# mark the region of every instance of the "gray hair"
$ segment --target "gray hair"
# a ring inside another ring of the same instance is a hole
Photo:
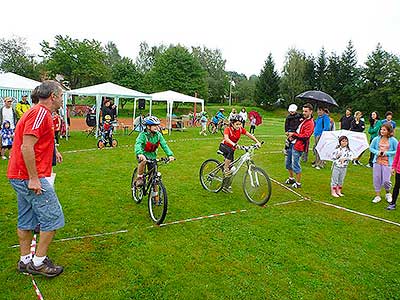
[[[59,83],[53,80],[47,80],[43,82],[42,83],[41,85],[37,87],[37,97],[40,99],[46,99],[50,97],[53,93],[57,96],[58,96],[62,93],[62,89]]]

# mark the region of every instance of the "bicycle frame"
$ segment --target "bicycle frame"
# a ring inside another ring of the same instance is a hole
[[[143,176],[145,183],[143,186],[143,194],[145,197],[148,193],[151,187],[161,175],[158,171],[158,167],[157,160],[150,160],[147,162],[150,162],[154,167],[146,172],[144,172],[144,176]],[[146,169],[148,166],[147,164]]]

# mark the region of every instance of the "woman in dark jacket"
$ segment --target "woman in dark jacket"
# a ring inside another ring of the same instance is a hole
[[[359,132],[363,132],[365,129],[365,124],[363,120],[361,119],[362,115],[363,114],[359,111],[356,111],[354,117],[355,118],[351,121],[350,128],[351,131]],[[361,165],[361,162],[359,161],[365,151],[363,151],[360,155],[360,156],[353,160],[353,165]]]

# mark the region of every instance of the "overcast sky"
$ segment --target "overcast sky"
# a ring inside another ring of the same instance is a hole
[[[316,56],[323,45],[329,54],[333,51],[340,55],[351,39],[357,51],[359,64],[363,63],[380,41],[384,49],[398,55],[400,51],[400,0],[383,0],[379,1],[367,0],[285,0],[265,1],[208,0],[195,1],[185,0],[147,0],[139,1],[125,0],[99,1],[79,0],[58,1],[42,0],[8,0],[1,1],[0,38],[10,38],[14,35],[26,38],[31,51],[36,54],[41,53],[39,44],[43,39],[53,43],[55,35],[59,34],[81,39],[95,39],[104,43],[111,41],[115,42],[122,56],[127,56],[136,59],[141,41],[146,41],[150,46],[162,44],[181,44],[185,46],[205,46],[212,49],[219,48],[227,62],[226,69],[250,75],[259,73],[269,52],[273,55],[278,70],[281,70],[287,51],[291,46]]]

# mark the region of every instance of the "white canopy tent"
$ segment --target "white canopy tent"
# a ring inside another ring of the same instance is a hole
[[[3,99],[6,97],[10,97],[14,98],[13,104],[16,104],[21,99],[23,95],[28,95],[28,103],[32,104],[30,97],[31,91],[36,87],[42,83],[10,72],[7,73],[0,73],[0,106],[3,105]]]
[[[134,100],[135,110],[136,108],[136,99],[140,98],[147,99],[151,99],[151,96],[147,94],[130,89],[126,88],[110,82],[100,84],[86,87],[69,91],[67,91],[67,94],[72,95],[88,96],[92,96],[96,97],[96,123],[98,128],[99,122],[102,97],[110,97],[115,98],[115,104],[118,109],[119,98],[133,98]],[[96,139],[98,135],[98,130],[96,130]]]
[[[180,93],[173,91],[169,90],[167,91],[150,94],[152,98],[150,102],[155,101],[166,101],[167,103],[167,127],[169,131],[169,133],[171,133],[172,123],[172,116],[173,104],[174,102],[189,103],[201,103],[201,110],[203,113],[204,109],[204,100],[202,99],[190,96]],[[150,105],[150,114],[151,112],[151,103]]]

